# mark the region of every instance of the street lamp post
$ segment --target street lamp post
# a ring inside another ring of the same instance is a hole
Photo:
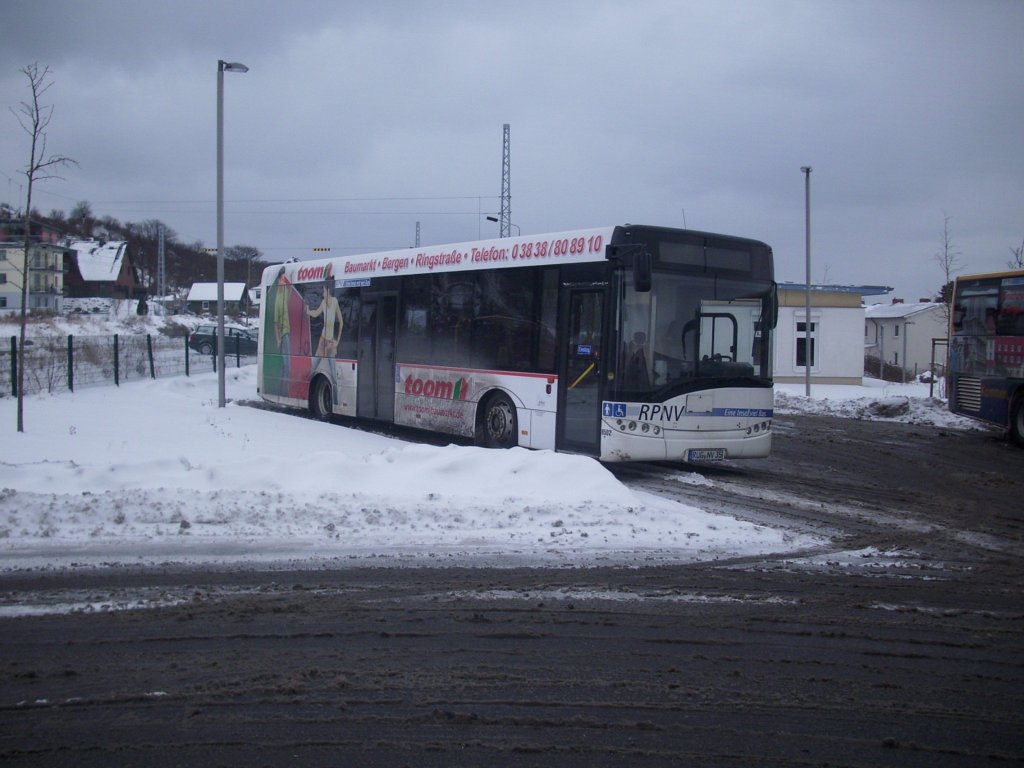
[[[521,230],[519,226],[515,224],[510,222],[509,225],[511,227],[515,227],[517,236],[521,236]],[[495,222],[499,222],[499,218],[489,215],[485,217],[487,221]]]
[[[218,379],[218,407],[224,407],[226,403],[225,390],[226,392],[224,367],[225,357],[224,320],[224,243],[223,222],[224,218],[223,169],[223,75],[225,71],[245,73],[249,69],[244,64],[219,60],[217,82],[217,316],[217,357]]]
[[[806,397],[811,398],[811,356],[812,352],[811,321],[811,251],[810,228],[810,174],[813,169],[809,166],[804,166],[800,169],[805,175],[805,243],[806,265],[805,306],[805,348],[804,352],[805,370],[805,390]]]

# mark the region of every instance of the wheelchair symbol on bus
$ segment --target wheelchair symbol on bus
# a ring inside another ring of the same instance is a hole
[[[603,414],[605,417],[618,418],[626,418],[626,403],[607,402],[603,402]]]

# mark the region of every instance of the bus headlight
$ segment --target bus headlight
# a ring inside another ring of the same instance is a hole
[[[634,432],[639,431],[644,434],[651,434],[655,436],[660,435],[662,431],[661,427],[657,425],[653,425],[647,422],[627,421],[619,419],[616,422],[616,427],[622,432]]]

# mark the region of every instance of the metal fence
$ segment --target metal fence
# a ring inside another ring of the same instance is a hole
[[[27,340],[24,352],[24,394],[75,390],[80,387],[115,384],[130,380],[187,375],[212,371],[216,369],[216,354],[203,355],[189,347],[187,337],[173,338],[157,335],[114,335],[100,336],[35,337]],[[0,351],[0,397],[17,395],[17,337],[12,336]],[[256,357],[240,355],[235,338],[228,338],[225,353],[225,366],[235,367],[255,363]]]

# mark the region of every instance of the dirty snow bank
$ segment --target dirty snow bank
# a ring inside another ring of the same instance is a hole
[[[949,412],[947,402],[934,396],[941,391],[938,382],[930,392],[929,384],[916,383],[900,384],[865,378],[863,386],[812,384],[811,398],[806,397],[804,384],[776,384],[775,389],[775,410],[777,414],[795,414],[808,413],[866,420],[890,421],[962,429],[989,429],[980,422]]]

